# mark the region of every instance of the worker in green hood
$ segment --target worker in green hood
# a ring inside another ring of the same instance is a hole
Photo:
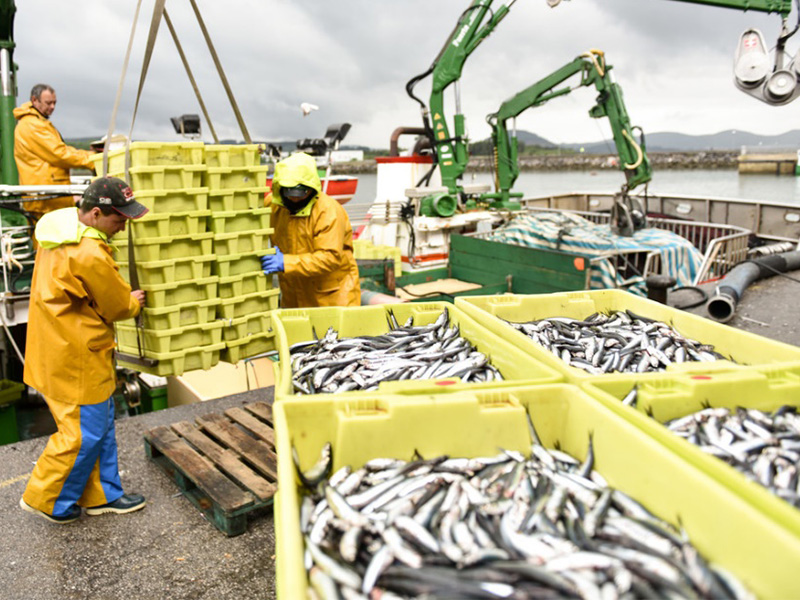
[[[353,253],[352,228],[347,213],[338,202],[322,192],[322,188],[314,159],[306,153],[296,153],[276,164],[271,193],[266,200],[266,206],[272,206],[272,225],[274,232],[270,238],[276,253],[262,257],[262,267],[267,276],[277,272],[280,284],[282,308],[326,306],[360,306],[360,288],[358,270]]]

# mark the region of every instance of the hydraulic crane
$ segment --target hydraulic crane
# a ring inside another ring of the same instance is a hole
[[[464,203],[467,199],[461,179],[468,162],[468,142],[465,117],[461,110],[459,82],[466,60],[507,15],[515,0],[509,2],[492,11],[493,0],[473,0],[471,5],[461,14],[453,30],[429,69],[409,80],[406,86],[407,93],[421,105],[422,120],[434,154],[434,165],[440,169],[442,185],[448,188],[449,194]],[[737,50],[735,72],[737,86],[747,93],[769,104],[785,104],[800,95],[800,56],[785,65],[785,43],[799,28],[789,29],[788,18],[792,10],[793,0],[669,0],[740,10],[779,14],[783,22],[772,62],[760,32],[750,29],[743,34]],[[455,88],[455,110],[452,129],[445,118],[444,93],[452,84]],[[414,87],[428,75],[432,76],[431,93],[427,104],[414,94]],[[417,184],[421,186],[430,182],[432,171]],[[563,0],[546,0],[549,6],[556,7]]]
[[[522,197],[521,193],[510,191],[519,174],[518,157],[518,143],[515,128],[509,133],[507,123],[529,108],[540,106],[554,98],[568,94],[575,88],[571,87],[554,88],[576,76],[581,77],[576,86],[594,86],[598,92],[596,103],[588,113],[593,118],[608,117],[619,158],[619,166],[626,176],[625,192],[650,181],[652,175],[649,161],[645,153],[643,136],[640,128],[631,126],[620,87],[613,79],[611,65],[606,64],[604,54],[597,50],[591,50],[502,103],[498,111],[487,116],[487,121],[492,128],[492,139],[495,163],[495,193],[483,194],[480,199],[491,201],[494,208],[516,209],[520,206],[511,199]],[[639,143],[635,139],[632,132],[639,128]]]

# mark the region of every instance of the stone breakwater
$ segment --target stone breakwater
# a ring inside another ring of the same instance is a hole
[[[737,169],[739,151],[706,151],[704,152],[656,152],[648,153],[648,157],[654,170],[665,169]],[[594,170],[619,169],[618,156],[597,154],[573,154],[569,155],[524,156],[519,159],[520,171]],[[373,159],[336,164],[333,170],[335,174],[355,174],[376,172],[377,166]],[[474,156],[469,159],[468,171],[491,171],[493,161],[487,156]]]

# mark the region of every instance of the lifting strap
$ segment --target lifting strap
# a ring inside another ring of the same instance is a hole
[[[235,115],[243,136],[244,142],[251,145],[252,141],[236,101],[210,37],[195,0],[190,0],[193,9],[215,65]]]
[[[208,113],[198,86],[192,72],[177,35],[167,11],[164,8],[163,16],[166,24],[171,34],[182,62],[208,126],[215,143],[218,144],[219,140],[213,126],[212,122]]]
[[[165,9],[165,0],[155,0],[134,106],[129,133],[125,147],[125,162],[124,179],[130,185],[130,143],[141,96],[161,20],[165,19],[200,105],[215,141],[218,141],[197,85],[187,61],[171,21]],[[252,141],[237,104],[195,0],[190,0],[193,9],[237,120],[245,142],[249,145]],[[131,32],[106,139],[103,152],[102,175],[108,175],[108,153],[113,134],[130,56],[142,0],[138,0]],[[136,363],[151,366],[157,364],[156,360],[145,358],[143,310],[136,318],[137,342],[139,358],[133,357]],[[130,282],[133,289],[139,289],[134,247],[133,226],[128,228],[128,261]]]

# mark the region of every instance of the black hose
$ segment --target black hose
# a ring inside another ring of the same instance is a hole
[[[800,269],[800,250],[783,253],[745,261],[736,265],[719,283],[706,307],[708,313],[711,318],[723,323],[730,321],[733,317],[736,306],[743,295],[747,287],[756,281],[770,276]]]

